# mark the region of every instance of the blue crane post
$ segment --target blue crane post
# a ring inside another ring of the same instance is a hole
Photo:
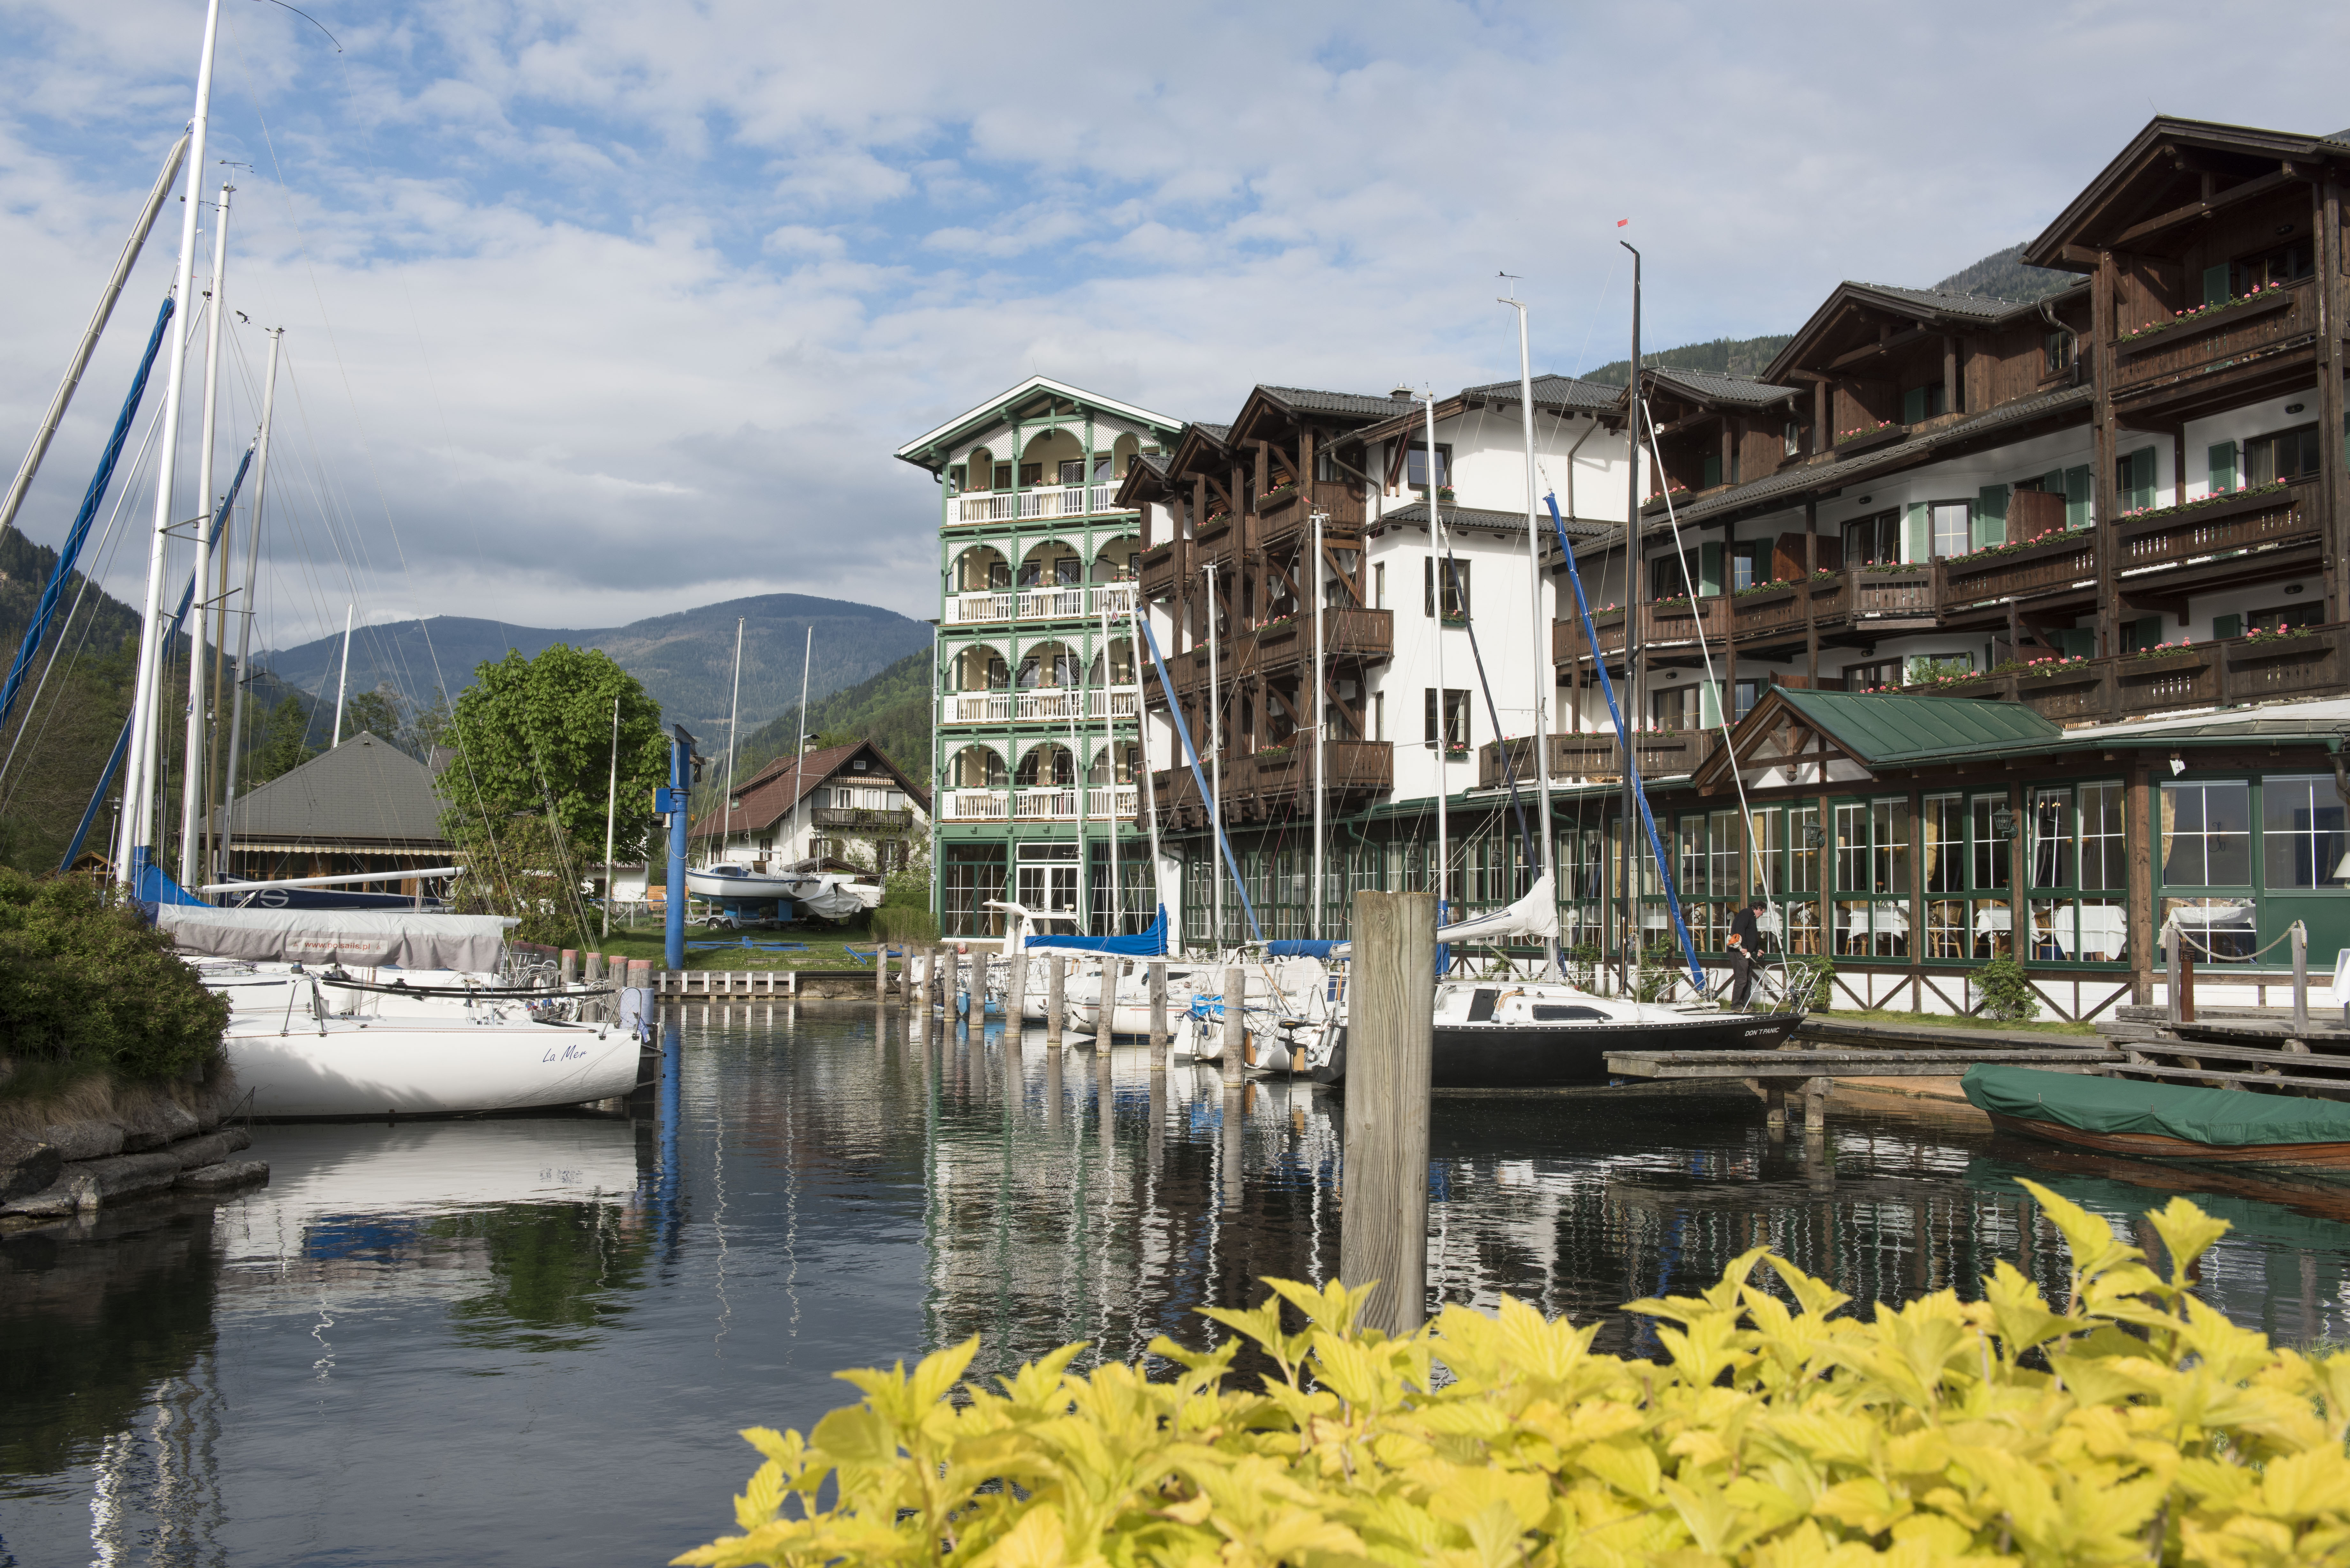
[[[665,897],[665,963],[671,971],[681,971],[684,964],[685,882],[690,822],[688,812],[691,787],[698,770],[693,738],[680,725],[672,725],[670,784],[657,796],[657,809],[668,817],[670,831],[668,885]]]

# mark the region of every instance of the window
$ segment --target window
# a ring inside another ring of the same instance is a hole
[[[2080,885],[2085,889],[2126,888],[2127,885],[2123,786],[2117,783],[2085,784],[2079,790]]]
[[[1429,449],[1425,443],[1416,443],[1408,447],[1406,457],[1406,483],[1408,488],[1423,494],[1427,493]],[[1439,443],[1435,448],[1437,484],[1441,489],[1451,485],[1451,447],[1445,443]]]
[[[1840,896],[1835,904],[1835,941],[1837,953],[1870,957],[1905,957],[1909,951],[1909,806],[1906,797],[1840,803],[1834,805],[1835,890]]]
[[[1846,567],[1896,564],[1901,559],[1900,520],[1898,513],[1887,512],[1846,524],[1844,531],[1844,564]]]
[[[1666,687],[1650,692],[1652,728],[1661,731],[1698,730],[1705,727],[1700,685]]]
[[[2296,240],[2252,256],[2237,259],[2227,266],[2229,292],[2240,296],[2273,285],[2285,285],[2314,275],[2313,250],[2307,241]],[[2206,295],[2210,293],[2210,277],[2207,274]],[[2205,304],[2217,303],[2207,297]]]
[[[1013,467],[1008,462],[993,464],[993,489],[998,491],[1010,490],[1013,486],[1012,476]]]
[[[2142,510],[2153,506],[2157,492],[2155,449],[2149,447],[2124,455],[2116,461],[2116,483],[2125,513]]]
[[[1966,886],[1966,840],[1963,799],[1959,794],[1925,796],[1921,812],[1924,889],[1929,894],[1963,892]]]
[[[1761,696],[1772,683],[1766,680],[1742,680],[1732,683],[1732,723],[1741,721],[1750,713],[1759,701]]]
[[[963,464],[952,464],[948,467],[947,475],[948,489],[951,494],[961,493],[966,487],[967,467]]]
[[[2244,443],[2243,482],[2250,486],[2316,478],[2318,472],[2320,444],[2314,425],[2251,439]]]
[[[1652,600],[1661,602],[1687,598],[1690,594],[1680,557],[1676,554],[1652,558],[1648,564]]]
[[[1932,503],[1930,509],[1931,554],[1936,556],[1962,556],[1971,551],[1972,504],[1963,501]]]
[[[1388,608],[1387,589],[1387,564],[1383,562],[1373,564],[1373,601],[1372,607],[1381,609]]]
[[[1081,485],[1085,483],[1085,462],[1083,459],[1062,460],[1057,466],[1057,479],[1059,483],[1065,486]]]
[[[2262,784],[2263,884],[2268,890],[2350,887],[2350,880],[2335,875],[2346,850],[2350,850],[2350,835],[2345,835],[2345,807],[2329,775],[2265,777]]]
[[[2029,822],[2029,849],[2033,888],[2061,888],[2074,885],[2074,846],[2071,815],[2071,790],[2062,787],[2033,790]]]
[[[967,936],[999,936],[1003,934],[1003,912],[983,909],[983,902],[1003,898],[1007,858],[1002,844],[951,842],[943,846],[942,881],[942,930],[949,934]]]
[[[1024,487],[1034,487],[1041,484],[1043,481],[1043,465],[1040,462],[1033,463],[1023,463],[1019,465],[1020,484]]]
[[[1735,593],[1753,587],[1769,578],[1771,545],[1759,541],[1730,545],[1725,551],[1725,565],[1728,579],[1725,591]]]
[[[1383,691],[1372,695],[1374,741],[1384,742],[1388,739],[1386,718],[1386,699]]]
[[[2314,603],[2263,607],[2245,612],[2241,618],[2241,630],[2274,631],[2321,624],[2324,618],[2324,603],[2320,600]],[[2215,636],[2231,634],[2220,632],[2217,622],[2227,618],[2215,618]]]
[[[1450,750],[1465,750],[1470,743],[1470,692],[1464,689],[1446,689],[1443,693],[1445,715],[1444,735]],[[1424,689],[1424,713],[1423,743],[1433,749],[1438,739],[1437,701],[1438,694],[1435,689]]]
[[[1785,422],[1783,431],[1783,455],[1791,458],[1800,455],[1800,426],[1797,421],[1790,420]]]
[[[2249,784],[2239,781],[2168,781],[2161,784],[2158,832],[2163,883],[2168,887],[2249,888],[2251,884],[2250,813]]]
[[[1911,425],[1949,412],[1947,385],[1938,380],[1927,385],[1910,389],[1904,392],[1903,423]]]
[[[1443,618],[1449,622],[1460,623],[1468,619],[1471,612],[1471,563],[1455,559],[1440,562],[1432,555],[1424,560],[1424,616],[1433,618],[1436,613],[1436,585],[1440,579],[1444,586]]]
[[[1864,691],[1887,688],[1898,688],[1904,683],[1906,660],[1895,659],[1849,665],[1843,671],[1844,689],[1850,691]]]
[[[2032,888],[2025,909],[2029,940],[2026,956],[2036,961],[2119,961],[2126,956],[2126,927],[2122,784],[2098,782],[2074,787],[2045,786],[2029,792],[2026,827]]]
[[[2072,334],[2060,330],[2052,330],[2044,335],[2043,343],[2044,374],[2054,376],[2068,369],[2071,363]]]
[[[1973,847],[1971,886],[1977,891],[1995,891],[2007,888],[2010,882],[2010,836],[2012,833],[2012,815],[2007,836],[1999,832],[2001,814],[2008,812],[2008,799],[2003,795],[1977,795],[1970,803]]]

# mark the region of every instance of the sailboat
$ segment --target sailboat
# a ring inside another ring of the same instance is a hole
[[[1543,869],[1530,891],[1503,910],[1439,927],[1439,945],[1536,939],[1544,947],[1543,974],[1534,978],[1441,978],[1436,985],[1430,1082],[1434,1087],[1535,1087],[1607,1081],[1607,1055],[1620,1051],[1771,1050],[1784,1043],[1802,1022],[1805,998],[1769,1011],[1599,995],[1565,981],[1560,968],[1554,835],[1550,829],[1545,721],[1550,693],[1538,688],[1534,700],[1537,808]],[[1285,1023],[1282,1046],[1263,1064],[1327,1083],[1343,1080],[1347,1053],[1343,985],[1295,997],[1301,1016]],[[1626,758],[1627,814],[1640,817],[1695,989],[1702,996],[1706,981],[1679,909],[1671,871],[1640,788],[1633,736],[1603,664],[1597,670]],[[1512,298],[1519,318],[1529,554],[1536,632],[1541,633],[1540,546],[1532,391],[1524,305]],[[1636,374],[1627,393],[1634,455],[1627,483],[1627,560],[1638,561],[1640,390]],[[1552,497],[1547,503],[1589,646],[1597,646],[1572,549]],[[1632,365],[1639,365],[1638,255],[1635,252]],[[1431,473],[1435,471],[1433,402],[1429,417]]]

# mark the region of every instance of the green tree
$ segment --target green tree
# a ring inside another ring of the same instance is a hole
[[[399,694],[386,684],[373,690],[351,694],[345,702],[339,737],[347,740],[365,731],[397,744],[404,728]]]
[[[614,702],[620,704],[615,855],[625,861],[642,858],[654,831],[651,792],[667,780],[669,751],[658,707],[634,678],[603,652],[556,644],[526,660],[517,650],[478,667],[475,682],[457,699],[446,740],[460,754],[441,774],[444,835],[460,844],[504,833],[506,821],[519,814],[553,817],[561,835],[548,842],[551,853],[593,843],[600,861],[611,763]]]
[[[317,753],[307,743],[307,733],[310,718],[297,696],[289,694],[266,714],[260,727],[259,740],[250,752],[240,784],[240,794],[285,774]]]

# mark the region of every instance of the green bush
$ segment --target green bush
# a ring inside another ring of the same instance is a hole
[[[1948,1290],[1866,1315],[1841,1314],[1850,1298],[1759,1248],[1736,1259],[1703,1294],[1631,1303],[1662,1322],[1659,1363],[1592,1354],[1596,1322],[1578,1327],[1504,1296],[1494,1317],[1453,1304],[1420,1332],[1397,1338],[1356,1326],[1367,1290],[1268,1281],[1277,1296],[1251,1311],[1207,1310],[1258,1346],[1277,1369],[1251,1392],[1231,1376],[1239,1339],[1202,1353],[1159,1338],[1150,1351],[1180,1369],[1160,1383],[1121,1363],[1072,1375],[1073,1344],[986,1387],[962,1383],[976,1338],[905,1367],[843,1374],[866,1397],[801,1433],[743,1432],[765,1459],[733,1507],[740,1532],[674,1558],[676,1564],[1037,1568],[1051,1564],[1444,1568],[1860,1564],[2276,1564],[2350,1561],[2350,1353],[2316,1361],[2234,1325],[2191,1293],[2194,1262],[2228,1228],[2178,1197],[2147,1218],[2168,1269],[2159,1275],[2102,1220],[2026,1181],[2073,1251],[2064,1311],[2003,1261],[1970,1303]],[[1305,1314],[1302,1332],[1284,1332],[1284,1303]]]
[[[2033,1021],[2039,1012],[2039,1001],[2022,965],[2011,955],[2002,955],[1974,972],[1972,979],[1982,998],[1980,1014],[1999,1022],[2018,1023]]]
[[[169,936],[144,922],[109,890],[74,877],[38,881],[15,869],[0,868],[0,1054],[28,1062],[83,1070],[106,1070],[123,1081],[168,1079],[216,1055],[229,1014],[228,1002],[203,988],[193,970],[175,956]]]
[[[938,923],[926,907],[885,903],[871,912],[868,929],[874,940],[880,942],[934,943],[939,940]]]

